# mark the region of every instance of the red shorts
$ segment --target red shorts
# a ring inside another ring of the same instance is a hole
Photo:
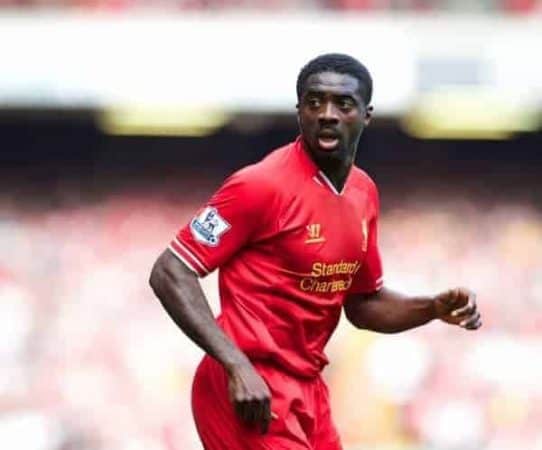
[[[320,376],[312,379],[303,379],[291,376],[270,365],[254,363],[255,367],[267,383],[272,394],[271,409],[279,418],[272,420],[268,433],[262,436],[257,426],[249,426],[240,421],[236,415],[233,406],[229,400],[227,388],[227,376],[222,366],[207,355],[198,368],[195,376],[192,393],[192,407],[198,432],[206,450],[342,450],[339,438],[330,414],[328,389]]]

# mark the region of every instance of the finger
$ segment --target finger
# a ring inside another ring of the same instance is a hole
[[[259,422],[261,415],[260,406],[260,401],[255,399],[251,400],[246,402],[246,419],[247,423],[253,424]]]
[[[259,424],[262,422],[263,414],[263,405],[262,400],[252,400],[250,403],[251,414],[250,417],[252,423],[255,424]]]
[[[467,304],[461,307],[454,310],[451,314],[453,317],[457,317],[468,314],[473,314],[476,309],[476,296],[474,293],[470,293],[468,297],[468,299]]]
[[[269,419],[261,420],[261,434],[265,434],[268,432],[271,421],[270,417]]]
[[[460,308],[456,309],[452,311],[451,315],[458,318],[464,316],[469,316],[473,314],[476,310],[476,305],[474,304],[468,304]]]
[[[471,326],[465,327],[468,330],[475,330],[479,329],[482,325],[482,321],[480,318],[476,323]]]
[[[245,423],[249,424],[252,423],[251,411],[250,404],[248,401],[244,401],[243,403],[242,401],[242,419]]]
[[[250,400],[243,398],[236,401],[235,406],[236,412],[239,418],[244,422],[249,424],[253,422],[251,404]]]
[[[245,416],[245,411],[244,402],[242,401],[237,400],[234,404],[236,414],[243,422],[246,421]]]
[[[459,325],[464,328],[469,328],[474,326],[480,319],[481,318],[480,313],[476,312],[475,314],[466,319],[462,321]]]
[[[269,427],[271,420],[270,400],[269,399],[265,399],[262,404],[261,428],[261,430],[262,434],[266,434],[269,428]]]
[[[460,322],[459,325],[462,327],[472,326],[472,324],[476,323],[479,319],[480,321],[480,313],[476,312]]]

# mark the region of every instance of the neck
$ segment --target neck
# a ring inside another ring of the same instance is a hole
[[[330,164],[326,162],[323,164],[317,161],[316,163],[320,169],[334,186],[338,192],[341,192],[343,189],[347,179],[352,166],[351,162],[346,163],[346,162],[341,161],[340,164]]]
[[[307,152],[317,166],[326,176],[338,192],[342,191],[354,162],[356,151],[350,152],[349,151],[348,156],[341,158],[332,158],[315,154],[306,148]]]
[[[322,171],[338,192],[342,191],[354,162],[357,151],[357,141],[355,144],[354,151],[350,150],[345,152],[340,155],[335,155],[334,157],[323,154],[317,154],[311,150],[303,136],[300,137],[301,141],[303,144],[303,149],[309,156],[320,170]]]

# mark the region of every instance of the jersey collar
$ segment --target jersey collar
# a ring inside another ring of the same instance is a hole
[[[336,195],[343,195],[348,181],[348,177],[341,191],[339,192],[323,171],[319,169],[319,168],[310,156],[306,148],[303,139],[299,135],[294,143],[295,150],[298,155],[298,159],[305,172],[309,175],[313,182],[314,182],[325,188]]]

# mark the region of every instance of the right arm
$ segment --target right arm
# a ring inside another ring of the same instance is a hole
[[[227,373],[229,382],[228,386],[230,398],[239,417],[247,423],[259,423],[263,433],[267,431],[271,419],[270,402],[271,397],[270,392],[265,382],[255,370],[245,354],[230,340],[216,323],[211,310],[195,273],[184,264],[169,250],[165,250],[159,257],[153,267],[149,281],[154,292],[169,315],[181,330],[193,341],[207,353],[223,365]]]
[[[220,362],[229,374],[235,367],[248,362],[247,358],[231,341],[217,325],[211,310],[195,273],[192,271],[168,250],[165,250],[156,261],[152,270],[150,278],[150,284],[155,294],[171,318],[184,333],[207,353]]]

